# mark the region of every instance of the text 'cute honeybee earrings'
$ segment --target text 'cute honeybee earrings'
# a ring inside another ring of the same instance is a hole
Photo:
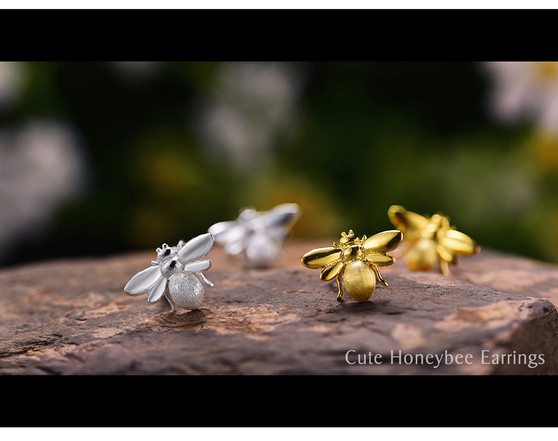
[[[457,255],[472,255],[480,252],[480,247],[470,237],[450,226],[449,218],[440,214],[436,214],[429,218],[407,210],[400,205],[392,205],[387,212],[392,223],[404,233],[405,237],[404,249],[402,253],[405,257],[406,263],[411,270],[420,270],[427,271],[432,269],[439,260],[441,272],[445,275],[450,275],[449,264],[457,265]]]
[[[293,203],[286,203],[277,206],[268,211],[259,212],[251,208],[243,209],[236,220],[220,222],[213,225],[208,230],[219,244],[223,246],[226,253],[232,255],[242,255],[246,268],[262,268],[273,266],[281,251],[281,247],[289,232],[300,216],[300,207]]]
[[[360,302],[366,301],[374,292],[376,285],[376,277],[383,285],[388,286],[379,271],[378,266],[388,266],[395,262],[394,258],[385,253],[396,248],[401,242],[403,238],[402,232],[398,230],[389,230],[374,235],[369,238],[364,236],[360,240],[350,229],[348,234],[343,232],[340,239],[339,244],[335,243],[330,247],[315,249],[305,254],[301,259],[302,264],[309,268],[322,270],[319,278],[324,281],[329,281],[336,277],[338,290],[337,300],[341,301],[344,291],[354,299]]]
[[[202,283],[213,288],[213,283],[206,279],[202,272],[211,268],[211,261],[206,259],[200,259],[210,252],[214,244],[214,239],[211,234],[206,233],[196,237],[185,243],[181,240],[177,246],[169,247],[166,243],[156,250],[157,254],[157,261],[151,261],[152,266],[141,271],[132,277],[124,288],[126,293],[133,296],[148,293],[147,303],[156,303],[164,293],[173,311],[178,307],[192,310],[197,309],[201,306],[205,292]],[[167,281],[169,289],[166,293]]]

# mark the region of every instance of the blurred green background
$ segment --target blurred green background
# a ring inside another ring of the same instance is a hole
[[[137,250],[153,250],[164,242],[173,244],[206,231],[215,222],[235,219],[244,206],[264,210],[284,202],[297,202],[303,211],[291,237],[337,239],[341,231],[353,229],[359,236],[393,228],[386,213],[392,203],[423,214],[445,213],[457,228],[475,239],[481,246],[558,263],[558,136],[553,135],[552,91],[558,75],[548,63],[524,63],[524,73],[505,73],[506,65],[494,69],[487,63],[427,62],[309,62],[305,63],[239,62],[22,62],[0,64],[0,264],[4,266],[41,259],[112,254]]]

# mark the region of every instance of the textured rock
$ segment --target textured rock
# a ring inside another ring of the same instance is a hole
[[[75,259],[45,262],[0,270],[0,374],[533,374],[558,374],[558,314],[553,304],[558,300],[558,266],[488,251],[462,260],[449,278],[437,272],[410,272],[401,261],[381,270],[390,287],[379,285],[368,302],[358,303],[348,297],[344,302],[336,302],[336,283],[319,281],[319,271],[304,268],[298,260],[305,252],[328,243],[289,242],[277,267],[265,270],[243,269],[240,261],[227,256],[217,247],[209,254],[214,266],[206,274],[216,287],[207,288],[202,308],[194,311],[171,311],[165,299],[154,305],[147,305],[146,296],[132,297],[125,294],[122,288],[133,274],[149,265],[154,256],[151,252],[96,259]]]

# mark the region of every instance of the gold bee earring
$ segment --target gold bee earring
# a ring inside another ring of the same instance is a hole
[[[388,286],[378,269],[378,266],[388,266],[395,262],[394,258],[385,253],[396,248],[401,242],[403,238],[402,232],[398,230],[383,231],[368,238],[364,236],[360,240],[351,229],[348,234],[342,233],[339,244],[334,242],[331,247],[315,249],[305,254],[301,259],[302,264],[311,269],[322,269],[320,280],[329,281],[336,277],[338,290],[337,300],[341,302],[344,291],[357,301],[364,302],[373,294],[376,286],[376,277],[383,285]]]
[[[440,214],[436,214],[429,218],[407,210],[403,207],[398,205],[392,205],[387,212],[392,223],[404,233],[405,241],[402,254],[405,254],[406,263],[411,270],[418,270],[427,271],[432,269],[438,260],[441,272],[445,275],[450,275],[449,264],[457,265],[457,255],[473,255],[479,252],[480,248],[472,238],[450,226],[449,218]]]

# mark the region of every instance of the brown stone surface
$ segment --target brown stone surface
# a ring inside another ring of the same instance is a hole
[[[483,250],[480,255],[462,259],[450,278],[435,272],[409,272],[401,260],[381,271],[390,287],[379,286],[368,302],[358,303],[348,297],[344,302],[337,302],[335,282],[325,283],[319,280],[319,271],[305,268],[299,262],[300,256],[310,249],[326,245],[328,240],[317,243],[288,242],[283,256],[276,268],[265,270],[247,270],[216,247],[210,254],[214,266],[204,274],[216,285],[207,289],[204,305],[200,310],[171,312],[165,299],[154,305],[147,305],[146,296],[132,297],[123,293],[123,287],[132,275],[149,265],[155,253],[149,252],[103,258],[59,260],[3,269],[0,273],[0,374],[509,374],[558,374],[558,315],[553,303],[558,302],[558,266]],[[537,367],[529,368],[521,354],[536,356]],[[350,349],[349,362],[366,356],[367,364],[347,364],[345,356]],[[407,357],[400,362],[396,356],[400,352]],[[438,366],[435,357],[446,356]],[[482,350],[489,356],[481,363]],[[467,355],[472,364],[463,363]],[[455,363],[459,355],[463,364]]]

